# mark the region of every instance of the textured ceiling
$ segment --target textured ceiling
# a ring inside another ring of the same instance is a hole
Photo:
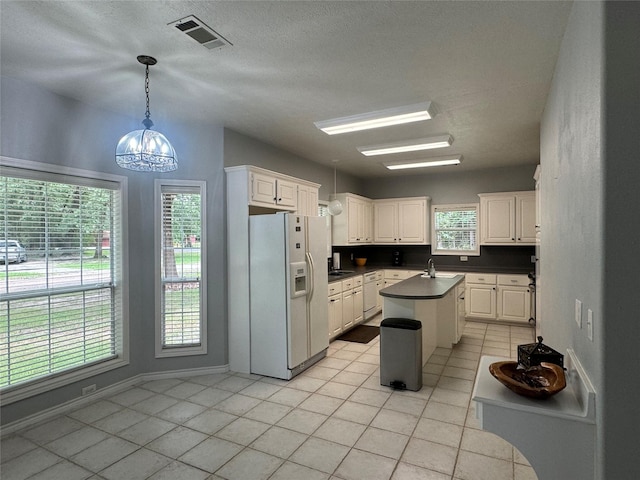
[[[185,120],[225,126],[323,164],[339,160],[338,169],[363,177],[398,175],[385,169],[380,162],[462,153],[463,165],[443,168],[464,170],[537,163],[539,158],[539,124],[571,5],[562,1],[473,2],[306,1],[13,1],[1,1],[1,74],[24,79],[54,92],[142,120],[144,112],[144,69],[135,59],[140,53],[155,56],[159,63],[151,69],[151,117],[160,131],[167,120]],[[312,122],[431,100],[440,113],[431,121],[330,137],[315,128]],[[421,154],[363,157],[355,147],[442,134],[452,134],[453,146]],[[230,41],[233,45],[210,51],[168,24],[193,14]]]

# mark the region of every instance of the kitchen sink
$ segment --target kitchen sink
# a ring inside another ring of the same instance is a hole
[[[328,275],[333,276],[338,276],[350,273],[354,273],[354,271],[346,270],[333,270],[328,273]]]

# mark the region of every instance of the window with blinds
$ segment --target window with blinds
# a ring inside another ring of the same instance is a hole
[[[156,356],[168,356],[202,354],[206,353],[206,336],[205,267],[206,263],[205,214],[205,182],[171,181],[156,181],[157,216],[159,228],[157,233],[158,297],[158,314]]]
[[[0,389],[5,393],[29,385],[34,394],[47,390],[46,382],[55,377],[58,387],[66,375],[69,382],[78,380],[78,371],[123,358],[123,315],[121,286],[122,204],[122,183],[76,175],[62,174],[3,166],[0,182],[0,203],[1,213],[0,248],[5,250],[0,272]],[[17,244],[25,256],[12,256],[8,250]]]
[[[432,206],[433,231],[432,248],[432,254],[448,254],[479,255],[478,226],[478,204],[466,204],[464,205],[436,205]]]

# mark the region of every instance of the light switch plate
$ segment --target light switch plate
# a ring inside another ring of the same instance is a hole
[[[587,311],[587,336],[590,341],[593,341],[593,312],[590,308]]]
[[[582,302],[576,298],[575,303],[575,320],[579,328],[581,329],[582,327],[581,317],[582,313]]]

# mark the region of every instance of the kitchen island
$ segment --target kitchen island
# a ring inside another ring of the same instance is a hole
[[[456,304],[455,287],[464,280],[464,275],[450,275],[432,278],[419,274],[380,290],[380,294],[383,298],[383,318],[405,318],[419,320],[422,324],[422,364],[423,366],[437,347],[450,348],[457,342],[456,327]]]

